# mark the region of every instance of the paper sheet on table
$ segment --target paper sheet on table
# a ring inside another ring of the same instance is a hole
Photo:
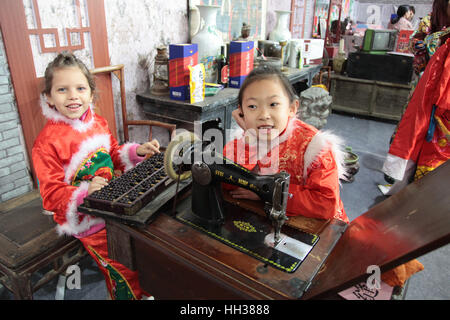
[[[378,184],[377,186],[380,191],[381,191],[383,195],[387,195],[387,194],[390,190],[392,186],[391,184],[387,184],[383,185],[382,184]]]
[[[340,296],[347,300],[390,300],[393,292],[393,288],[382,281],[380,281],[380,289],[369,289],[364,281],[338,293]]]

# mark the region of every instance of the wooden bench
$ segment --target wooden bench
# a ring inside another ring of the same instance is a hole
[[[64,273],[68,266],[76,263],[87,254],[79,240],[73,237],[58,236],[55,229],[56,225],[51,215],[43,214],[42,201],[38,191],[35,190],[18,198],[0,203],[0,282],[13,293],[15,299],[33,299],[33,293],[59,275]],[[31,276],[38,271],[43,272],[41,278],[32,284]]]

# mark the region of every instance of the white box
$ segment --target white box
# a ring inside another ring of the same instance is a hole
[[[297,45],[301,51],[301,55],[303,59],[303,65],[316,64],[321,64],[322,62],[324,46],[324,39],[291,39],[291,45]]]

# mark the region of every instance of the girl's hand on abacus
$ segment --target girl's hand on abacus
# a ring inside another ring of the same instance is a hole
[[[99,176],[95,176],[91,181],[88,188],[88,195],[90,195],[94,192],[99,190],[108,184],[108,180],[105,178]]]
[[[153,141],[147,142],[139,146],[136,150],[137,155],[142,157],[148,154],[148,155],[152,156],[155,154],[160,152],[159,150],[160,146],[157,140],[155,139],[151,140]]]

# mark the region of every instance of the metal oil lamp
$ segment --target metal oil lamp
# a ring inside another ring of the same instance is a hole
[[[163,96],[169,94],[168,63],[169,61],[167,53],[167,46],[161,46],[157,48],[157,54],[155,58],[154,66],[153,79],[153,84],[150,90],[153,95]]]

